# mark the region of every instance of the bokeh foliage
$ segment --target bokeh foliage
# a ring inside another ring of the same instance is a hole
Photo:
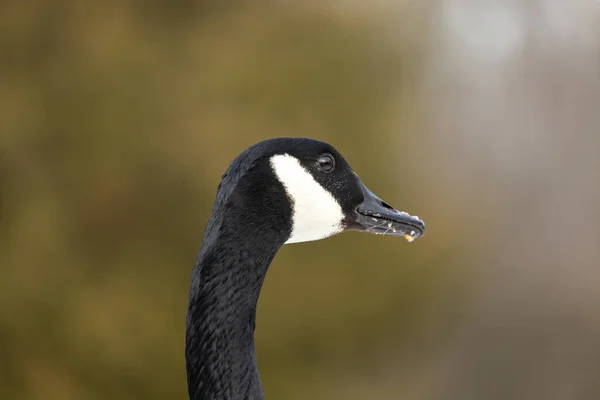
[[[382,44],[375,25],[289,4],[192,1],[10,1],[0,5],[0,257],[0,397],[7,399],[157,399],[186,397],[183,351],[188,282],[220,175],[237,153],[258,140],[276,136],[309,136],[329,141],[342,151],[374,192],[405,209],[417,209],[419,198],[414,171],[399,168],[388,142],[392,124],[412,113],[416,106],[401,99],[404,111],[398,112],[397,88],[412,91],[419,58],[409,50]],[[258,356],[266,391],[271,399],[368,398],[354,378],[366,376],[402,353],[406,337],[414,337],[423,322],[419,317],[436,285],[435,257],[395,239],[348,234],[323,242],[289,246],[277,256],[268,276],[259,307],[257,339]],[[395,131],[409,148],[416,140],[407,120],[406,131]]]

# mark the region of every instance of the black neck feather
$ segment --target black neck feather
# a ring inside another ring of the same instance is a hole
[[[192,278],[187,319],[186,344],[186,362],[189,397],[193,400],[232,399],[263,399],[264,397],[255,356],[254,335],[256,308],[261,289],[268,267],[276,253],[289,235],[291,228],[291,207],[282,186],[276,181],[264,182],[268,177],[260,175],[262,188],[265,183],[270,190],[260,190],[252,180],[242,182],[224,198],[218,199],[208,224]]]

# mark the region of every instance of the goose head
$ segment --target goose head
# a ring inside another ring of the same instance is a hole
[[[425,234],[425,223],[417,217],[396,209],[378,197],[366,186],[344,158],[333,146],[317,140],[301,138],[279,138],[263,141],[249,148],[234,161],[227,175],[239,175],[238,186],[244,187],[246,210],[255,209],[254,214],[270,213],[269,221],[279,222],[284,228],[285,244],[319,240],[349,230],[388,235],[402,236],[411,241]]]

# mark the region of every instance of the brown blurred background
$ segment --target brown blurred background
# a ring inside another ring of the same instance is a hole
[[[0,2],[0,399],[186,399],[184,336],[189,279],[220,176],[234,157],[253,142],[276,136],[306,136],[329,141],[341,151],[371,189],[395,206],[424,218],[428,235],[412,244],[395,238],[348,233],[325,241],[285,246],[270,268],[259,305],[256,341],[262,379],[269,399],[600,400],[600,4],[593,0],[291,1],[174,1],[9,0]]]

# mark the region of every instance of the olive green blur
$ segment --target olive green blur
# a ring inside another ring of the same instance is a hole
[[[410,244],[403,238],[347,233],[323,241],[284,246],[271,266],[259,301],[256,337],[257,355],[266,396],[269,400],[334,399],[455,399],[450,393],[471,393],[446,375],[462,369],[472,336],[488,335],[476,324],[459,329],[472,304],[477,302],[477,288],[487,282],[476,273],[502,258],[495,246],[509,239],[515,227],[507,221],[512,212],[528,213],[518,190],[489,168],[462,180],[461,169],[453,171],[453,157],[442,158],[445,141],[431,132],[446,123],[424,107],[429,89],[422,84],[436,65],[424,50],[441,45],[430,38],[436,22],[427,6],[414,4],[397,11],[398,21],[391,20],[385,10],[361,11],[309,2],[176,1],[8,0],[0,4],[0,398],[20,400],[187,399],[184,344],[189,279],[221,175],[237,154],[256,141],[279,136],[312,137],[332,143],[347,159],[368,187],[392,206],[423,218],[428,226],[427,235]],[[489,387],[519,381],[501,367],[488,369]],[[474,350],[479,364],[494,365],[495,357]],[[505,354],[527,354],[520,346],[508,346]],[[589,395],[593,381],[576,386]],[[465,171],[480,168],[473,165],[456,164]]]

